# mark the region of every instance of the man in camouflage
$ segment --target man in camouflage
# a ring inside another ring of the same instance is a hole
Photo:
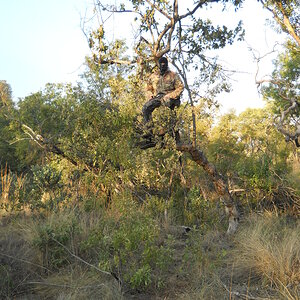
[[[145,103],[142,110],[145,124],[148,124],[152,117],[152,112],[163,104],[168,107],[172,110],[176,107],[180,107],[180,97],[183,91],[184,86],[178,74],[172,71],[168,67],[168,60],[164,57],[159,58],[159,71],[151,75],[147,84],[146,92],[146,96],[149,100]]]
[[[154,147],[157,143],[153,140],[152,125],[152,113],[154,110],[162,105],[164,105],[168,107],[172,110],[180,106],[180,97],[183,91],[184,86],[178,74],[172,71],[168,67],[168,61],[165,57],[159,58],[159,71],[151,75],[147,83],[146,92],[146,96],[149,100],[145,103],[142,110],[143,114],[144,124],[144,132],[143,136],[144,140],[139,146],[143,149]],[[162,136],[166,133],[164,132],[159,135]],[[175,133],[175,139],[178,134]]]

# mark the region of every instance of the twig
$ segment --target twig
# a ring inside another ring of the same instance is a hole
[[[62,247],[72,256],[78,260],[82,262],[88,266],[96,270],[101,273],[106,274],[104,275],[109,275],[113,277],[117,280],[119,284],[121,284],[121,280],[113,273],[102,270],[95,266],[89,263],[78,256],[72,252],[64,245],[54,238],[52,236],[52,240],[59,244]]]
[[[44,282],[35,281],[32,281],[24,283],[24,285],[26,284],[30,284],[34,285],[38,284],[41,285],[57,287],[65,288],[76,289],[82,289],[93,288],[103,286],[105,286],[105,284],[92,285],[88,286],[75,286],[64,284],[59,284]]]
[[[4,253],[0,252],[0,255],[5,257],[10,258],[14,260],[17,260],[31,265],[36,266],[43,269],[48,270],[46,271],[51,272],[50,270],[43,266],[38,264],[36,264],[32,262],[22,259],[12,256],[9,255]]]

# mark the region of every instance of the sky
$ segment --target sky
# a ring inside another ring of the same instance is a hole
[[[86,38],[81,28],[82,17],[91,10],[93,0],[0,0],[0,35],[1,39],[0,56],[0,80],[6,80],[11,86],[13,93],[13,97],[15,101],[43,89],[46,83],[75,82],[79,79],[78,75],[84,71],[84,57],[90,54]],[[232,77],[233,93],[220,95],[218,99],[222,107],[222,113],[234,109],[238,113],[249,107],[260,107],[264,105],[262,98],[258,93],[255,83],[256,64],[251,53],[247,47],[250,46],[258,51],[262,56],[271,50],[276,41],[284,39],[266,24],[266,18],[272,16],[254,0],[247,0],[242,9],[233,14],[226,12],[218,12],[214,10],[207,12],[207,16],[219,21],[235,25],[242,18],[246,31],[245,42],[240,42],[223,50],[218,54],[228,68],[240,71]],[[130,30],[130,24],[125,24],[124,19],[120,21],[120,14],[110,20],[110,31],[115,38],[127,36]],[[276,55],[266,57],[261,65],[260,78],[272,72],[272,60]],[[180,0],[179,5],[183,3],[187,4],[189,0]],[[120,0],[105,0],[113,4]]]
[[[1,39],[0,56],[0,80],[5,80],[11,85],[13,93],[14,101],[20,97],[24,97],[43,88],[47,82],[75,82],[79,73],[82,69],[84,58],[89,52],[88,46],[84,35],[80,26],[81,15],[84,15],[85,8],[88,2],[85,0],[0,0],[0,35]]]

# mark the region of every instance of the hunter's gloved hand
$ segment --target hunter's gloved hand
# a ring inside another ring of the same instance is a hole
[[[162,99],[162,103],[167,104],[168,104],[170,100],[170,97],[167,93]]]

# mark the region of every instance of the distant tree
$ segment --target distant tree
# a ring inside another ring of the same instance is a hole
[[[300,60],[300,49],[293,42],[287,42],[285,48],[285,52],[280,54],[275,62],[275,67],[270,80],[263,80],[262,93],[267,100],[274,103],[275,124],[277,128],[285,137],[285,141],[294,141],[297,147],[300,147],[300,98],[299,91],[300,87],[299,80],[300,68],[299,70]]]
[[[294,141],[297,147],[300,147],[300,122],[299,115],[300,103],[299,96],[299,87],[300,44],[299,27],[300,21],[299,8],[299,4],[297,0],[287,0],[283,1],[269,0],[259,0],[265,8],[273,14],[274,19],[279,26],[280,30],[288,34],[291,39],[285,43],[285,52],[279,55],[275,63],[275,68],[270,79],[256,79],[258,86],[262,87],[262,91],[265,98],[275,103],[275,107],[276,125],[278,129],[285,137],[286,141]]]
[[[10,121],[8,118],[8,114],[14,110],[12,98],[12,91],[10,85],[6,81],[2,80],[0,82],[0,168],[4,168],[7,165],[11,169],[16,169],[18,164],[15,154],[15,147],[11,144],[13,136],[12,132],[10,130]]]
[[[13,103],[12,102],[12,93],[11,86],[4,80],[0,80],[0,107],[7,106],[7,107],[11,107]]]

